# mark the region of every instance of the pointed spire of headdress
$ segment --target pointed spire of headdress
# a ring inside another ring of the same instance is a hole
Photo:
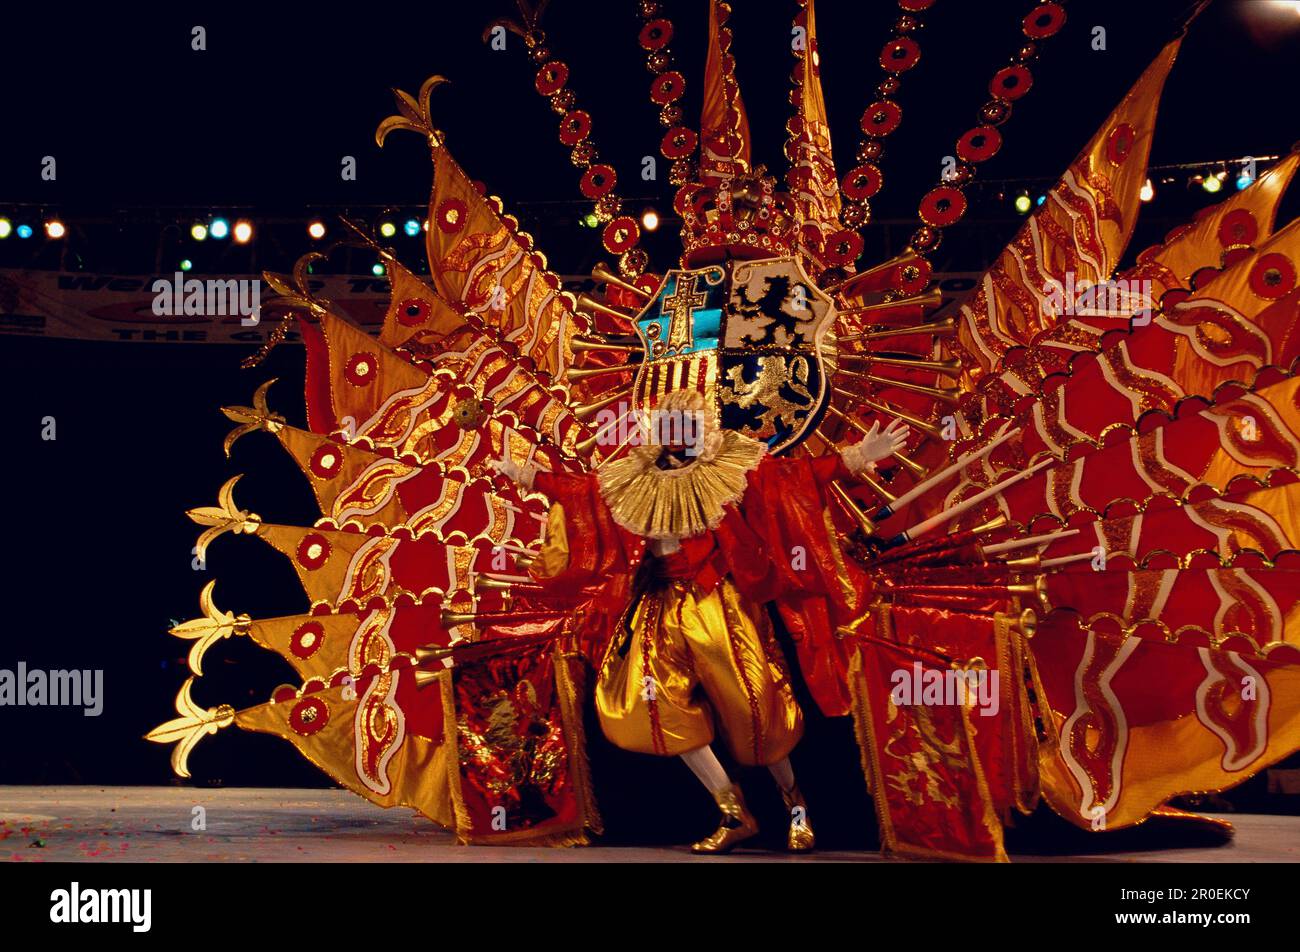
[[[704,99],[701,120],[701,181],[708,183],[749,171],[751,158],[749,125],[735,74],[735,57],[731,54],[732,32],[726,25],[731,12],[731,6],[721,0],[710,0],[709,38],[704,83]]]

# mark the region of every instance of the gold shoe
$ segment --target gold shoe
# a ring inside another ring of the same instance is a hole
[[[791,852],[807,852],[813,850],[815,843],[815,836],[808,817],[807,805],[797,784],[789,791],[782,790],[782,796],[787,810],[791,817],[787,840],[787,850]]]
[[[692,845],[692,853],[726,853],[731,851],[735,846],[757,834],[759,829],[757,822],[745,805],[742,793],[738,786],[733,785],[714,795],[715,799],[723,815],[720,826],[712,835]]]

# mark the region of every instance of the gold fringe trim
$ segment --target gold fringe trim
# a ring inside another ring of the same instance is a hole
[[[451,745],[447,759],[448,788],[457,839],[463,844],[470,844],[473,823],[464,800],[460,773],[458,721],[452,671],[438,672],[444,720],[443,743]]]
[[[960,708],[960,715],[969,751],[971,766],[978,791],[984,802],[982,821],[994,844],[994,855],[990,857],[976,857],[962,854],[959,858],[969,861],[989,861],[1001,863],[1010,862],[1004,847],[1004,832],[1002,824],[995,811],[991,793],[975,742],[975,731],[971,720],[970,709],[963,704]],[[908,847],[914,851],[917,847]]]
[[[722,432],[721,447],[709,458],[701,457],[679,469],[663,470],[655,465],[661,449],[658,445],[637,446],[625,456],[604,466],[598,474],[601,493],[615,522],[629,532],[652,539],[691,537],[717,527],[723,518],[725,507],[738,501],[746,490],[748,473],[757,466],[767,451],[766,445],[735,431]]]
[[[557,644],[553,652],[557,686],[559,690],[564,730],[584,827],[597,835],[604,833],[602,820],[596,803],[587,753],[581,696],[583,688],[576,683],[568,664],[583,664],[580,654],[562,652]],[[588,845],[584,836],[581,843],[562,845]]]

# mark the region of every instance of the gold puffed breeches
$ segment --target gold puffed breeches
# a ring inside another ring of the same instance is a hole
[[[765,612],[739,594],[728,578],[703,597],[692,581],[672,580],[663,589],[644,595],[631,616],[630,633],[624,640],[613,639],[600,671],[595,691],[598,716],[604,733],[614,745],[627,750],[669,756],[682,754],[709,744],[719,732],[739,764],[768,765],[784,759],[803,734],[802,714],[795,700],[784,661]]]

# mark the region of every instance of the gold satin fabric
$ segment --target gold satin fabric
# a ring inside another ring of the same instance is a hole
[[[540,578],[552,578],[560,574],[568,568],[570,556],[566,525],[566,515],[561,503],[552,503],[549,509],[544,541],[540,547],[537,562],[531,569],[533,576]]]
[[[596,705],[602,730],[614,745],[630,751],[674,756],[705,746],[719,733],[739,764],[768,765],[784,759],[802,736],[803,720],[766,612],[742,597],[726,578],[705,596],[691,581],[673,580],[662,590],[645,594],[633,612],[630,637],[612,639],[597,680]]]

